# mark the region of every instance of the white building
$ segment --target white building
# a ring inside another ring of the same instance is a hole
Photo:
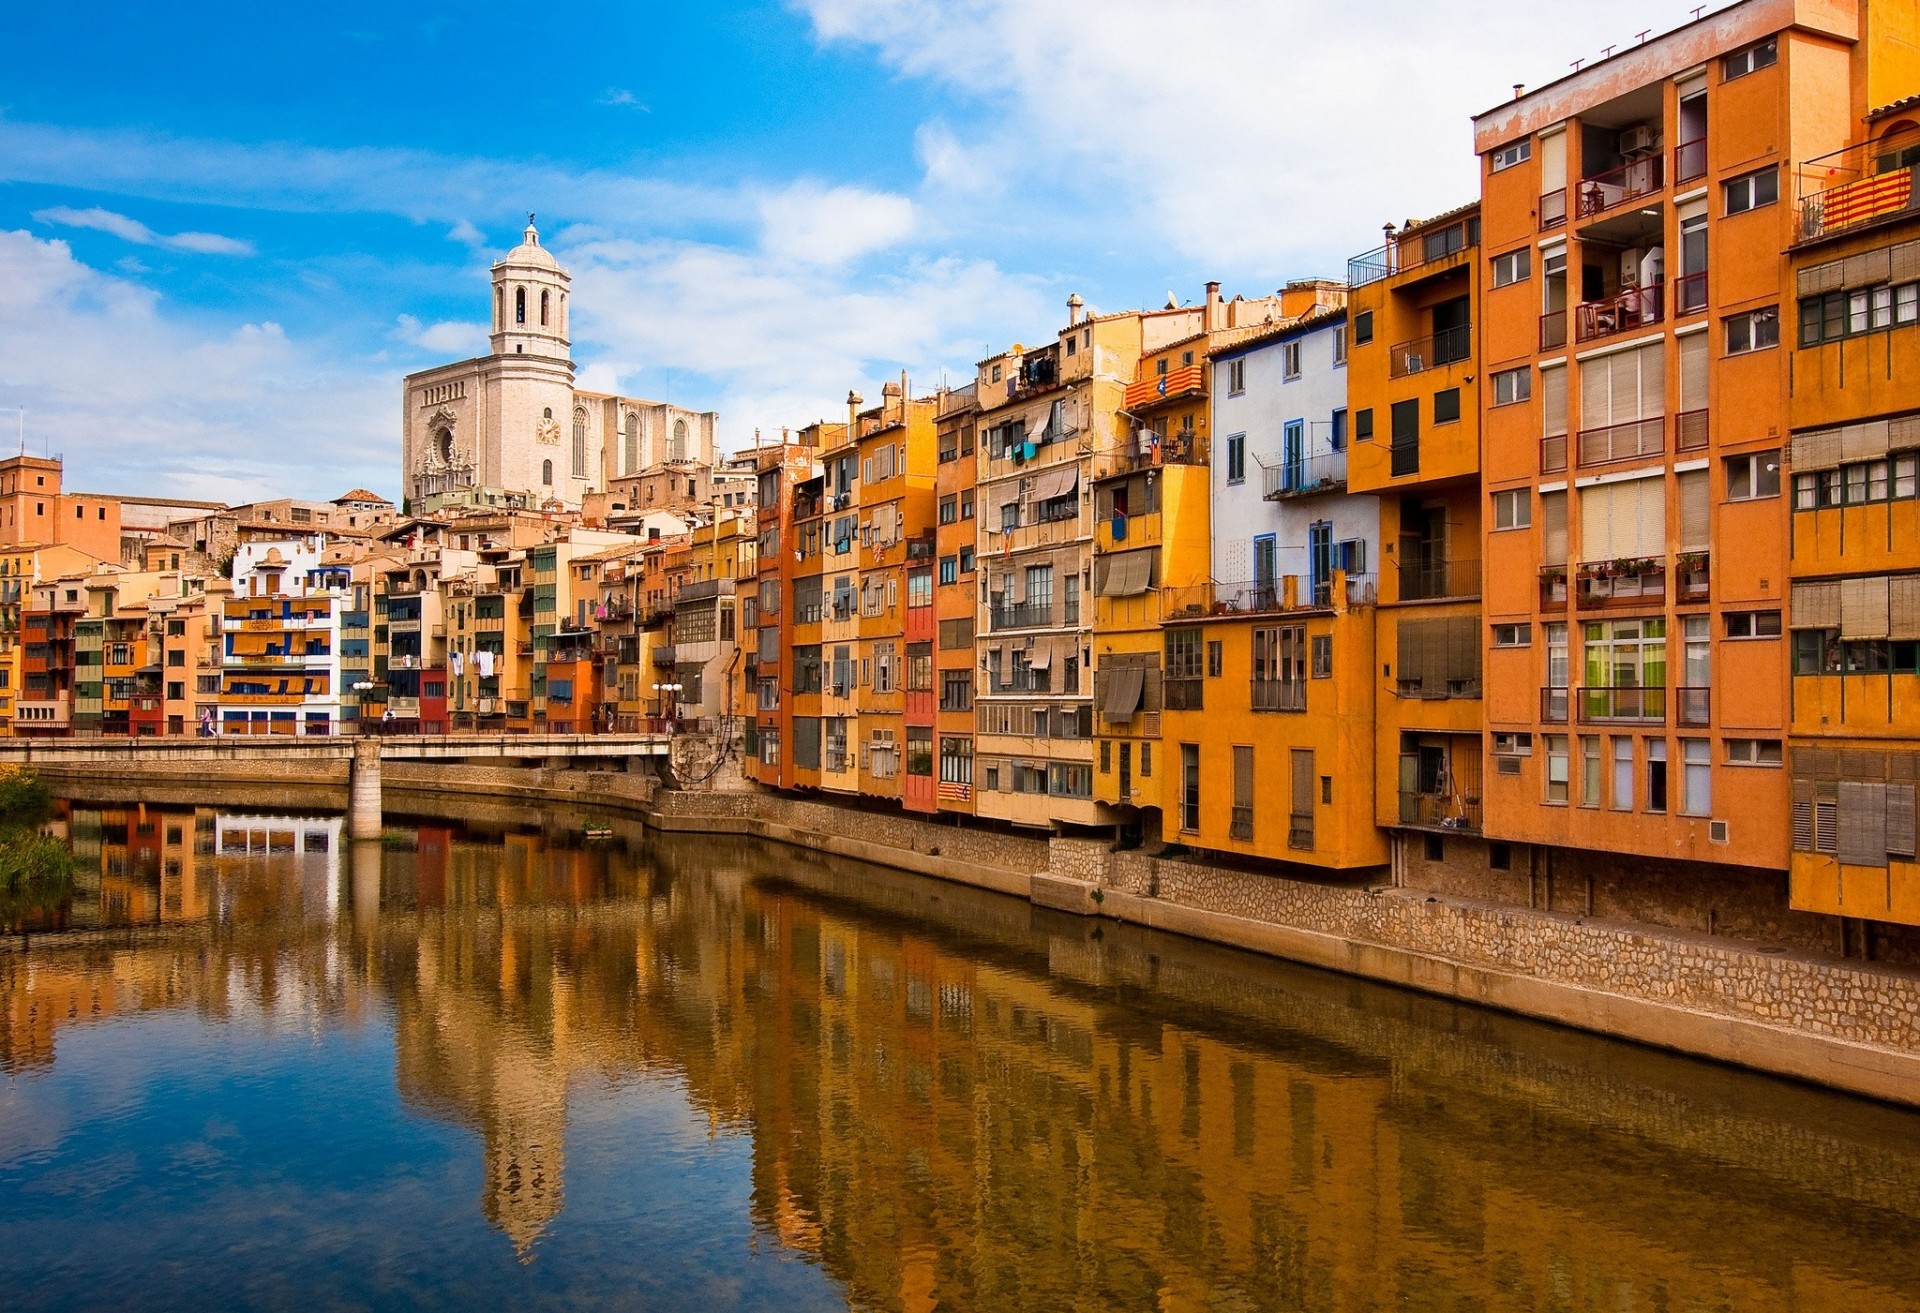
[[[1379,562],[1379,498],[1346,494],[1349,429],[1347,420],[1346,311],[1323,311],[1215,350],[1211,410],[1212,573],[1223,591],[1242,586],[1268,597],[1286,576],[1299,576],[1299,604],[1311,604],[1330,584],[1333,569],[1345,569],[1350,576],[1370,577]]]
[[[239,544],[233,564],[232,595],[225,603],[220,694],[214,711],[220,735],[329,735],[340,726],[343,700],[341,650],[343,613],[352,606],[351,566],[327,562],[324,536],[310,535],[273,542]]]

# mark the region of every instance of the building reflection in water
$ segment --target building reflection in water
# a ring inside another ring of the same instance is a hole
[[[614,1083],[669,1077],[714,1134],[751,1137],[753,1220],[765,1236],[823,1265],[854,1305],[890,1309],[1114,1308],[1343,1310],[1382,1307],[1600,1310],[1920,1308],[1920,1117],[1166,938],[1037,912],[1009,900],[777,850],[704,841],[587,849],[534,832],[418,826],[405,847],[345,844],[335,822],[150,809],[73,810],[66,821],[89,875],[66,923],[103,930],[91,946],[0,955],[0,1061],[11,1071],[52,1061],[61,1027],[138,1009],[183,1008],[267,1024],[352,1024],[375,1013],[392,1019],[400,1093],[417,1111],[477,1130],[484,1148],[484,1213],[527,1259],[564,1206],[568,1104]]]

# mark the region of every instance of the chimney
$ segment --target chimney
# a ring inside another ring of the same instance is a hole
[[[850,390],[847,399],[848,414],[847,433],[848,441],[857,438],[858,414],[864,402],[863,397],[856,391]]]
[[[1082,320],[1085,303],[1078,294],[1074,293],[1067,298],[1067,305],[1069,316],[1069,326],[1077,326]]]
[[[1220,292],[1221,283],[1217,280],[1207,282],[1205,286],[1205,316],[1203,326],[1204,330],[1210,333],[1218,330],[1224,326],[1223,317],[1223,310]]]
[[[1517,100],[1523,97],[1524,93],[1524,83],[1513,84],[1514,99]]]

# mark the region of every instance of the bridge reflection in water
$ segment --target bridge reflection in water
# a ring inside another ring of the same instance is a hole
[[[399,1091],[415,1114],[474,1129],[483,1143],[483,1212],[525,1258],[567,1227],[568,1122],[606,1079],[667,1082],[717,1137],[750,1144],[751,1221],[764,1240],[814,1261],[851,1305],[890,1309],[1778,1309],[1920,1309],[1920,1117],[1128,928],[1099,927],[970,890],[740,842],[645,840],[583,849],[558,832],[417,825],[408,847],[347,846],[327,821],[249,820],[203,811],[73,809],[64,821],[90,873],[73,905],[53,917],[87,944],[0,953],[0,1063],[14,1075],[55,1065],[64,1032],[110,1016],[170,1009],[265,1025],[338,1028],[389,1017]]]

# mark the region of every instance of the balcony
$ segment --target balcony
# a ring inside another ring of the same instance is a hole
[[[1711,593],[1709,552],[1696,550],[1679,553],[1675,563],[1676,583],[1676,600],[1682,603],[1698,603],[1708,601]]]
[[[1577,700],[1578,714],[1580,723],[1613,722],[1665,723],[1667,711],[1667,690],[1663,687],[1580,687]]]
[[[1673,149],[1673,177],[1676,185],[1683,184],[1705,176],[1708,170],[1707,141],[1702,137],[1680,143]]]
[[[1564,610],[1568,604],[1569,598],[1567,566],[1563,565],[1548,565],[1542,567],[1539,573],[1539,594],[1541,610]]]
[[[1541,440],[1540,455],[1540,471],[1543,475],[1567,471],[1568,438],[1565,433],[1546,437]]]
[[[1647,155],[1629,160],[1617,167],[1582,180],[1578,187],[1578,211],[1581,221],[1596,218],[1620,206],[1660,191],[1664,185],[1664,156]]]
[[[1160,591],[1162,619],[1171,621],[1240,614],[1278,614],[1301,610],[1331,608],[1335,597],[1333,577],[1285,576],[1250,582],[1223,582],[1176,588],[1165,588]],[[1352,573],[1346,575],[1346,599],[1349,606],[1369,605],[1376,601],[1378,580],[1372,575]]]
[[[1475,598],[1481,596],[1481,562],[1476,559],[1402,561],[1399,568],[1399,600],[1404,601],[1437,600],[1455,598]]]
[[[1347,263],[1349,287],[1359,287],[1394,276],[1449,262],[1479,245],[1478,221],[1474,221],[1464,229],[1458,224],[1426,230],[1410,230],[1389,243],[1350,258]]]
[[[1920,168],[1914,145],[1889,150],[1886,143],[1864,143],[1804,162],[1796,172],[1797,193],[1796,242],[1808,242],[1913,211],[1920,196],[1915,174]]]
[[[1048,628],[1054,626],[1053,609],[1050,601],[999,606],[990,610],[990,630],[994,632],[1016,629]]]
[[[1540,719],[1543,724],[1564,724],[1569,721],[1570,691],[1567,687],[1542,687],[1540,691]]]
[[[1307,703],[1307,686],[1305,681],[1293,680],[1256,679],[1251,684],[1251,706],[1253,711],[1294,712],[1305,712]]]
[[[1665,416],[1657,416],[1591,429],[1582,429],[1579,433],[1579,464],[1583,468],[1640,460],[1662,455],[1665,447]]]
[[[1567,216],[1566,189],[1560,188],[1543,194],[1540,198],[1538,208],[1538,226],[1541,231],[1548,231],[1565,225]]]
[[[1123,409],[1136,413],[1147,408],[1204,392],[1204,375],[1203,366],[1196,364],[1171,369],[1166,373],[1137,380],[1127,387]]]
[[[1579,341],[1598,340],[1663,322],[1665,317],[1664,286],[1657,283],[1647,288],[1628,288],[1605,300],[1583,303],[1576,307],[1576,336]]]
[[[1567,322],[1568,316],[1566,310],[1558,310],[1540,315],[1540,349],[1544,351],[1566,346],[1567,338]]]
[[[1264,499],[1270,501],[1344,491],[1347,485],[1347,452],[1342,450],[1289,460],[1283,457],[1274,465],[1263,465]]]
[[[1666,578],[1665,561],[1658,557],[1640,558],[1625,558],[1609,562],[1589,562],[1580,564],[1576,602],[1581,609],[1602,609],[1619,606],[1644,606],[1664,600]]]
[[[1705,271],[1680,275],[1674,282],[1673,309],[1676,316],[1698,313],[1705,310],[1708,304],[1708,275]]]
[[[1389,348],[1389,373],[1392,378],[1406,377],[1468,359],[1472,350],[1472,329],[1470,325],[1461,325],[1421,338],[1396,344]]]
[[[1180,429],[1171,434],[1161,435],[1148,430],[1139,431],[1131,442],[1119,449],[1103,455],[1095,475],[1097,479],[1116,477],[1138,471],[1173,465],[1205,465],[1208,461],[1208,444],[1192,430]]]
[[[1711,691],[1710,687],[1680,686],[1675,689],[1675,723],[1683,727],[1708,727],[1711,722]]]
[[[1400,794],[1400,824],[1409,827],[1476,834],[1482,830],[1482,804],[1478,794],[1427,793],[1403,790]]]

